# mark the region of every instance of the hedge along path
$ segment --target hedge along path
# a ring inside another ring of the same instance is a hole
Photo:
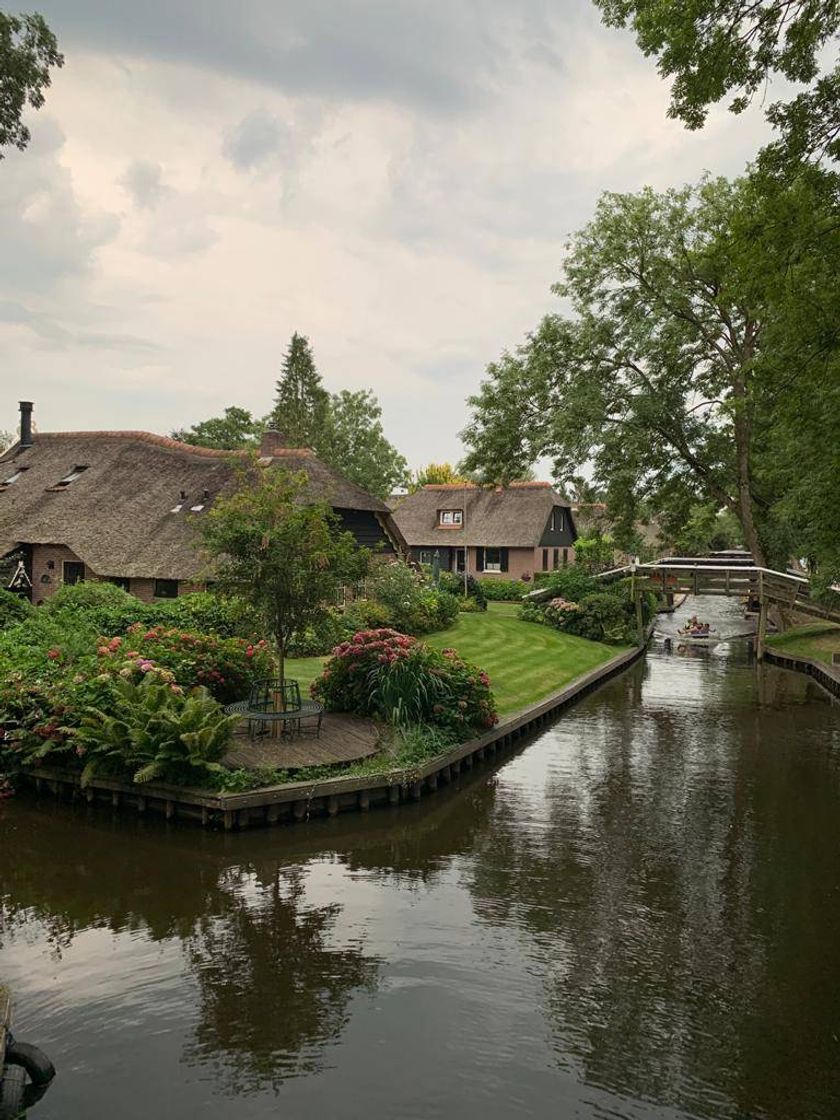
[[[82,792],[78,773],[31,767],[24,775],[38,792],[85,798],[89,804],[104,803],[116,808],[160,813],[168,820],[194,820],[206,826],[222,826],[225,830],[260,825],[300,822],[317,815],[334,816],[343,811],[366,811],[374,807],[396,806],[416,801],[475,766],[518,744],[520,740],[554,721],[561,709],[634,663],[645,654],[646,644],[620,653],[544,699],[515,713],[481,736],[464,742],[417,766],[373,774],[333,778],[314,782],[291,782],[244,793],[224,794],[161,784],[136,785],[107,779],[95,779]]]

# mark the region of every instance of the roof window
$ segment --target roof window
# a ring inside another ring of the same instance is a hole
[[[443,509],[439,511],[439,527],[455,528],[463,526],[463,509]]]
[[[12,485],[19,480],[21,476],[28,469],[28,466],[17,466],[13,468],[13,473],[6,478],[0,481],[0,491],[1,491]]]
[[[82,473],[88,469],[87,465],[75,465],[72,470],[49,489],[54,491],[65,489],[80,477]]]

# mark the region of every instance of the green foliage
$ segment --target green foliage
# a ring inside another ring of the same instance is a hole
[[[527,583],[521,580],[485,578],[478,580],[478,584],[484,596],[487,601],[500,601],[519,602],[533,588]]]
[[[312,693],[330,709],[379,716],[396,726],[427,724],[463,737],[478,729],[491,727],[498,720],[487,674],[463,661],[453,649],[434,651],[408,636],[389,629],[362,631],[339,646],[312,687]]]
[[[323,460],[368,492],[384,499],[397,487],[404,484],[408,471],[407,461],[386,438],[381,423],[381,407],[371,390],[343,391],[330,396],[327,420],[324,430],[316,439],[313,446]]]
[[[85,760],[81,780],[84,786],[100,773],[129,778],[138,784],[154,780],[196,785],[224,769],[219,762],[231,740],[237,717],[225,716],[219,704],[202,687],[185,692],[178,687],[160,680],[153,674],[136,681],[116,678],[110,682],[105,702],[101,708],[90,708],[85,712],[77,737],[77,755]]]
[[[11,144],[22,151],[30,141],[30,130],[21,122],[26,105],[38,110],[44,103],[44,90],[51,85],[50,68],[63,66],[64,59],[58,48],[56,39],[41,15],[36,13],[13,16],[0,11],[0,159],[3,158],[2,148]]]
[[[465,483],[469,483],[471,480],[468,475],[460,473],[457,468],[448,462],[430,463],[416,472],[410,486],[412,493],[426,485],[439,485]]]
[[[268,471],[254,467],[243,479],[243,485],[233,494],[216,502],[203,521],[204,542],[209,552],[219,560],[218,578],[220,586],[246,602],[261,618],[266,632],[276,640],[282,678],[284,661],[293,640],[323,620],[342,583],[359,581],[369,566],[369,553],[358,549],[351,534],[338,530],[338,519],[326,505],[306,504],[302,499],[306,477],[275,469]]]
[[[334,608],[324,612],[323,616],[317,619],[301,633],[297,634],[292,640],[289,650],[289,655],[294,658],[315,657],[327,654],[347,636],[348,626],[343,615]],[[364,627],[354,626],[354,630]]]
[[[467,575],[466,582],[466,601],[464,596],[465,584],[463,575],[447,571],[440,571],[438,587],[442,590],[459,598],[459,610],[472,609],[481,611],[486,610],[488,597],[480,582],[471,575]],[[474,603],[474,607],[465,607],[465,601]]]
[[[259,447],[262,433],[265,427],[265,421],[252,415],[249,410],[235,406],[227,407],[222,416],[208,419],[198,423],[189,428],[172,432],[172,438],[189,444],[222,450],[255,449]]]
[[[594,573],[606,571],[614,566],[614,557],[615,553],[613,541],[611,536],[598,533],[590,537],[579,537],[575,543],[575,566],[587,572]]]
[[[34,610],[28,600],[14,593],[0,588],[0,631],[23,621],[32,615]]]
[[[394,620],[390,608],[383,603],[375,599],[365,598],[359,598],[348,604],[343,612],[342,621],[344,630],[343,639],[361,630],[384,628],[392,627]]]
[[[659,73],[673,79],[669,115],[683,121],[692,130],[704,125],[709,106],[734,93],[729,108],[734,114],[744,111],[758,91],[764,91],[774,77],[811,85],[790,102],[771,104],[766,116],[781,132],[781,141],[768,151],[771,158],[794,162],[807,158],[837,160],[840,149],[837,132],[840,76],[837,69],[820,76],[825,45],[836,38],[840,17],[837,5],[830,0],[793,0],[789,3],[743,5],[739,0],[698,0],[691,4],[651,4],[644,0],[595,0],[608,26],[631,26],[644,53],[657,57]]]
[[[416,635],[446,628],[458,615],[458,600],[456,596],[431,584],[422,573],[400,561],[377,565],[368,582],[369,593],[387,608],[393,627],[401,632]]]
[[[283,434],[289,446],[317,448],[323,437],[329,423],[329,395],[323,387],[321,378],[316,368],[309,339],[295,332],[292,337],[282,365],[281,375],[277,383],[274,407],[269,418],[271,426]]]
[[[552,597],[538,602],[530,601],[523,604],[519,613],[521,620],[541,624],[592,641],[613,644],[632,644],[637,638],[634,598],[630,595],[630,583],[626,580],[604,585],[580,569],[570,568],[556,574],[562,577],[552,589]],[[656,606],[655,596],[647,595],[643,598],[643,619],[646,624],[652,616]]]
[[[546,586],[550,591],[552,597],[559,597],[575,601],[586,595],[602,590],[602,585],[593,575],[584,568],[574,565],[547,574]]]
[[[712,504],[696,504],[691,510],[689,517],[674,540],[674,553],[679,556],[702,556],[711,551],[732,550],[743,546],[743,540],[737,520],[729,511],[718,511]]]

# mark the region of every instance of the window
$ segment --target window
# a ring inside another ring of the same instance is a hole
[[[563,553],[562,557],[562,561],[564,568],[568,563],[568,548],[563,548],[562,553]]]
[[[551,518],[551,531],[554,531],[558,532],[563,530],[565,526],[565,513],[563,509],[554,507]]]
[[[439,510],[439,526],[448,528],[461,527],[463,524],[463,509],[452,509],[450,510]]]
[[[63,581],[65,585],[73,585],[84,581],[85,571],[85,565],[81,562],[63,562]]]
[[[545,548],[542,551],[542,570],[545,571],[549,570],[549,550]]]
[[[111,577],[107,577],[105,582],[107,582],[127,592],[130,590],[130,580],[126,577],[113,576]]]
[[[501,557],[501,549],[497,548],[486,548],[485,551],[483,570],[489,572],[499,572],[502,570]]]
[[[554,547],[553,552],[553,569],[557,570],[559,566],[559,549]]]
[[[171,599],[178,597],[178,580],[156,579],[154,585],[154,598],[160,598]]]
[[[65,489],[81,476],[80,475],[89,468],[85,465],[77,465],[53,486],[48,489],[55,491]]]
[[[28,466],[19,466],[14,469],[12,474],[0,482],[0,491],[13,484],[19,480],[22,475],[28,468]]]
[[[419,552],[419,563],[422,565],[431,565],[433,561],[433,554],[431,550],[421,550]]]
[[[462,573],[465,571],[466,563],[466,555],[464,549],[456,549],[456,569],[458,573]]]

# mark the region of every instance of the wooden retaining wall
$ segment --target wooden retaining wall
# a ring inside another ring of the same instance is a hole
[[[801,672],[810,676],[834,697],[840,698],[840,675],[837,670],[818,660],[788,654],[771,646],[766,646],[764,650],[764,660],[786,669]]]
[[[108,805],[114,810],[130,809],[142,813],[156,813],[171,821],[193,821],[206,826],[220,826],[227,830],[299,822],[318,815],[334,816],[345,811],[360,811],[417,801],[452,781],[454,777],[513,747],[521,738],[554,721],[561,710],[643,657],[646,645],[623,652],[539,702],[520,711],[481,736],[458,745],[416,767],[369,775],[340,777],[314,782],[293,782],[241,793],[217,793],[160,784],[139,785],[98,777],[82,790],[78,773],[42,767],[29,769],[23,778],[39,792],[85,800],[92,805]]]

